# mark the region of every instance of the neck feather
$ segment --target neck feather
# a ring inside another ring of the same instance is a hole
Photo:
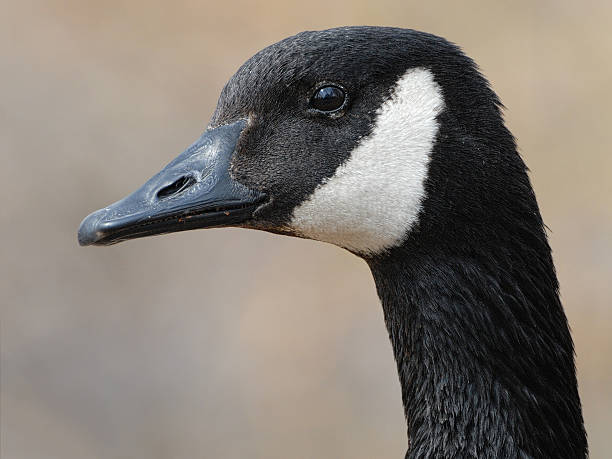
[[[558,297],[558,289],[549,249],[542,231],[545,246],[542,255],[518,249],[480,256],[477,250],[449,255],[453,250],[429,250],[427,254],[407,248],[408,244],[385,257],[368,261],[374,276],[397,363],[408,427],[409,449],[406,457],[585,457],[587,448],[575,373],[573,346],[566,319]]]

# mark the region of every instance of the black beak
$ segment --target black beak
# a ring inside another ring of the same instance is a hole
[[[108,245],[135,238],[201,228],[237,225],[250,219],[255,209],[265,198],[264,194],[250,189],[233,180],[229,172],[230,162],[240,135],[246,125],[245,119],[229,124],[208,130],[190,147],[131,195],[105,208],[92,213],[83,220],[78,231],[79,245]]]

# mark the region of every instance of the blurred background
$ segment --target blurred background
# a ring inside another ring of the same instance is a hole
[[[610,457],[612,417],[612,99],[611,1],[422,2],[408,1],[211,2],[2,0],[0,24],[0,135],[2,202],[0,206],[1,392],[1,457],[7,459],[70,458],[403,458],[406,439],[399,384],[381,310],[367,266],[360,259],[330,245],[241,230],[197,231],[135,241],[103,249],[77,247],[76,227],[85,215],[131,192],[199,136],[207,124],[223,84],[248,57],[265,46],[303,30],[355,24],[388,25],[420,29],[443,36],[461,45],[479,64],[508,109],[505,115],[525,157],[550,235],[565,306],[576,344],[579,385],[593,458]]]

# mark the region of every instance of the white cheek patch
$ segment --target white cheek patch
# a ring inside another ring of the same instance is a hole
[[[409,69],[398,81],[392,97],[383,103],[377,113],[375,125],[370,135],[362,139],[346,162],[338,167],[334,175],[319,185],[308,199],[294,209],[290,226],[302,236],[334,244],[364,255],[372,255],[401,244],[407,233],[417,220],[425,193],[424,186],[429,162],[438,128],[437,115],[445,108],[441,89],[428,69],[421,68]]]

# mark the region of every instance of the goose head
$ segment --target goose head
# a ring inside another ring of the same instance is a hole
[[[451,221],[456,227],[456,210],[469,211],[469,201],[481,203],[480,190],[503,187],[496,177],[482,173],[485,162],[490,169],[491,162],[476,150],[469,155],[448,152],[454,144],[465,143],[488,127],[492,133],[504,132],[495,97],[472,63],[457,47],[438,37],[410,30],[372,27],[356,27],[301,33],[268,47],[250,58],[225,85],[205,134],[132,195],[86,217],[78,231],[80,245],[104,245],[150,235],[207,227],[240,226],[334,243],[364,257],[381,254],[401,245],[416,226],[428,226],[437,233]],[[505,161],[497,161],[495,173],[503,178]],[[423,212],[427,195],[435,194],[431,208]],[[445,202],[444,196],[452,187],[455,198]],[[433,177],[430,172],[432,162],[440,162]]]
[[[499,100],[474,64],[458,47],[441,38],[412,30],[372,27],[350,27],[298,34],[268,47],[246,61],[224,87],[208,127],[199,139],[133,194],[84,218],[77,235],[81,245],[105,245],[140,237],[201,228],[230,226],[256,229],[336,244],[365,259],[371,267],[383,308],[398,367],[410,440],[410,457],[540,457],[584,457],[587,448],[575,376],[572,340],[558,295],[558,286],[540,214],[524,165],[501,116]]]

